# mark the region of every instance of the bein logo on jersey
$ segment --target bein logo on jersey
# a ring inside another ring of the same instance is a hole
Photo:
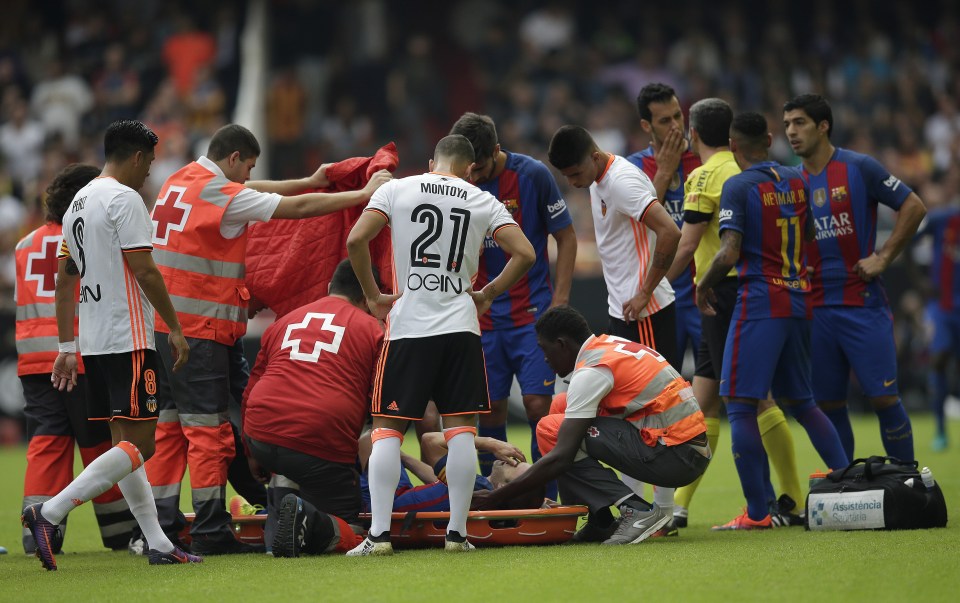
[[[433,291],[438,291],[446,293],[451,292],[457,294],[461,294],[464,289],[463,281],[458,277],[453,277],[446,275],[429,274],[423,275],[414,272],[410,272],[407,279],[406,288],[412,291],[420,290]]]

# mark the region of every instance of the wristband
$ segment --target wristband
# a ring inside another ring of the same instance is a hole
[[[67,354],[76,353],[77,350],[76,345],[76,340],[68,342],[59,342],[58,347],[59,353],[63,353]]]

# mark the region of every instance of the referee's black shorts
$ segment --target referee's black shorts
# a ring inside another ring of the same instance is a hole
[[[739,282],[738,277],[726,277],[713,288],[716,299],[714,306],[716,312],[716,316],[708,316],[701,314],[701,338],[696,360],[695,376],[718,380],[720,379],[725,343],[737,297]]]

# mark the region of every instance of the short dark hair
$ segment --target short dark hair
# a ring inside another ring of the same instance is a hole
[[[536,322],[535,329],[538,336],[545,340],[554,340],[565,337],[577,343],[581,343],[593,335],[592,331],[583,315],[575,309],[569,306],[563,305],[548,309]]]
[[[105,159],[109,162],[118,162],[126,160],[137,152],[150,153],[158,142],[158,137],[152,130],[139,121],[133,120],[120,120],[112,123],[106,129],[104,137],[104,149]]]
[[[649,122],[652,118],[652,113],[649,107],[650,103],[667,103],[676,96],[675,91],[670,85],[659,83],[649,83],[641,89],[636,99],[638,112],[640,118]]]
[[[818,126],[821,121],[827,121],[828,125],[827,135],[830,136],[832,132],[833,122],[832,110],[830,105],[824,97],[818,94],[801,94],[786,102],[783,108],[784,113],[798,109],[804,111]]]
[[[359,280],[348,259],[343,259],[336,267],[331,279],[328,292],[332,295],[340,295],[345,297],[354,303],[358,303],[364,300],[365,296]],[[379,272],[376,267],[373,267],[374,276],[379,287],[380,283]]]
[[[468,164],[473,163],[476,158],[473,147],[470,142],[465,136],[458,134],[451,134],[441,139],[435,147],[434,160],[437,160],[442,157],[455,161],[464,162]]]
[[[458,134],[466,137],[472,145],[476,159],[491,157],[498,142],[498,138],[495,124],[490,116],[467,112],[457,120],[448,134]]]
[[[731,124],[729,137],[737,140],[739,144],[742,144],[752,149],[761,149],[766,148],[766,142],[769,129],[766,118],[761,114],[757,112],[743,112],[735,116]]]
[[[548,150],[548,159],[555,168],[562,170],[581,162],[591,153],[597,149],[597,145],[588,131],[584,127],[573,125],[564,125],[557,130],[551,139]]]
[[[44,202],[46,211],[46,220],[61,224],[63,216],[78,191],[99,175],[102,171],[98,167],[87,164],[74,163],[67,166],[56,175],[46,189],[46,198]]]
[[[733,110],[727,102],[718,98],[707,98],[696,102],[690,109],[689,114],[690,129],[695,129],[701,141],[706,145],[712,147],[724,147],[729,145],[729,132],[731,123],[733,119]]]
[[[207,157],[213,161],[219,161],[238,151],[241,160],[259,157],[261,153],[260,145],[253,133],[243,126],[236,124],[227,124],[216,131],[210,141],[207,152]]]

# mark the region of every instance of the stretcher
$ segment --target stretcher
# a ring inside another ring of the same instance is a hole
[[[544,509],[475,511],[469,512],[467,524],[468,538],[475,546],[537,545],[560,544],[569,540],[576,531],[578,520],[589,512],[586,506],[558,506]],[[449,512],[392,513],[391,538],[396,548],[419,548],[443,545]],[[264,544],[263,532],[266,515],[232,515],[232,525],[235,537],[242,542],[252,544]],[[185,514],[187,524],[180,534],[181,541],[190,544],[189,531],[195,514]],[[370,514],[361,514],[361,519],[367,523],[370,519]]]

